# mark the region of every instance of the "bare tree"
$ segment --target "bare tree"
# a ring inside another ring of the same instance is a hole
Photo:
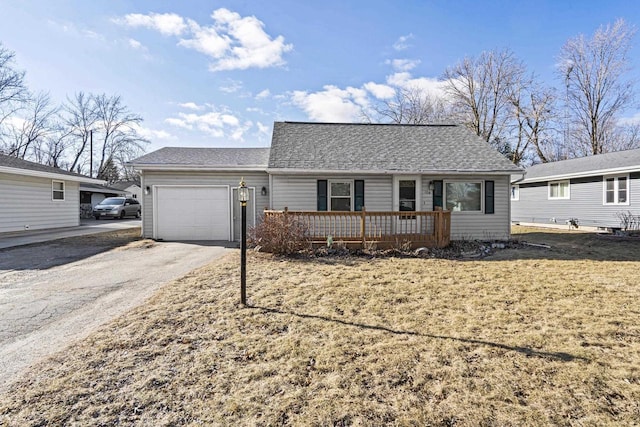
[[[15,69],[14,60],[15,53],[7,49],[0,43],[0,128],[6,119],[16,111],[21,108],[28,98],[28,91],[24,82],[24,71],[19,71]]]
[[[528,151],[532,151],[543,164],[553,159],[556,130],[553,125],[555,117],[555,102],[556,98],[553,90],[544,87],[532,77],[529,81],[524,82],[520,85],[514,85],[509,92],[509,99],[512,106],[512,129],[514,129],[511,147],[511,159],[516,164],[520,164],[527,159]]]
[[[567,90],[567,107],[571,114],[571,127],[570,132],[573,155],[599,154],[613,149],[608,143],[606,137],[608,132],[615,123],[618,116],[634,99],[632,82],[624,77],[630,67],[628,55],[636,30],[620,18],[614,24],[599,28],[590,40],[581,35],[571,39],[561,48],[559,74],[566,80]]]
[[[107,160],[118,163],[120,168],[124,169],[126,162],[144,153],[144,145],[149,142],[138,133],[139,127],[143,120],[141,116],[130,112],[128,108],[122,102],[120,96],[109,96],[102,94],[93,97],[95,112],[97,119],[96,127],[100,134],[100,154],[98,170],[102,170]]]
[[[478,58],[466,57],[456,65],[445,70],[444,76],[447,82],[446,90],[452,101],[458,118],[484,140],[497,146],[501,151],[505,150],[505,133],[509,116],[508,111],[510,107],[509,94],[513,87],[521,84],[525,69],[521,63],[510,50],[506,49],[501,51],[493,51],[483,52]]]
[[[71,153],[72,159],[68,167],[69,171],[82,172],[82,162],[88,162],[92,156],[92,153],[88,153],[89,149],[88,145],[90,141],[91,133],[98,118],[92,96],[87,95],[83,92],[77,92],[73,98],[67,98],[67,103],[63,106],[64,116],[64,123],[70,137],[66,140],[69,141],[68,151],[72,151]]]
[[[11,136],[10,147],[7,154],[21,158],[31,157],[32,152],[39,148],[40,144],[53,130],[55,125],[54,121],[57,111],[57,107],[51,105],[50,95],[46,93],[41,93],[28,100],[25,110],[26,114],[22,114],[17,123],[9,126]]]
[[[388,122],[398,124],[424,124],[440,122],[450,119],[451,115],[451,110],[445,99],[432,94],[418,86],[408,86],[410,87],[396,88],[392,98],[381,101],[378,105],[373,107],[375,118],[365,114],[366,121]]]

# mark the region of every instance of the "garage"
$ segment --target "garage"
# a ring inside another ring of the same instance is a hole
[[[230,240],[230,219],[229,186],[155,186],[154,190],[156,203],[154,209],[156,216],[154,222],[155,226],[154,235],[155,239],[172,240]]]

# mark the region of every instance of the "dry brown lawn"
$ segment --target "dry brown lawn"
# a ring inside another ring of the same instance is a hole
[[[595,426],[640,424],[640,244],[635,240],[604,238],[592,234],[516,229],[517,239],[552,245],[552,249],[508,249],[484,260],[458,261],[431,259],[280,259],[257,253],[249,254],[248,275],[249,308],[239,306],[239,255],[235,253],[164,287],[151,301],[32,370],[0,399],[0,424],[12,425],[335,425],[442,425],[446,426],[565,425]]]

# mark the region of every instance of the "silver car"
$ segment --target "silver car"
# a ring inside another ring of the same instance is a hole
[[[141,206],[138,201],[132,198],[124,197],[110,197],[105,199],[93,208],[92,214],[96,220],[107,217],[124,219],[127,216],[133,216],[139,219],[141,211]]]

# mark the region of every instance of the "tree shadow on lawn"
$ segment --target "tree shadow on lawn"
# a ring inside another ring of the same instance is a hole
[[[377,325],[370,325],[317,315],[300,313],[278,309],[248,304],[246,307],[261,310],[267,313],[295,316],[304,319],[309,319],[320,320],[363,329],[374,330],[390,333],[396,335],[403,335],[454,341],[470,344],[474,344],[516,352],[523,354],[529,357],[536,357],[567,362],[576,361],[590,362],[589,359],[563,352],[547,352],[535,350],[528,347],[515,346],[511,346],[504,344],[468,338],[463,338],[441,335],[429,334],[412,331],[403,331]]]

